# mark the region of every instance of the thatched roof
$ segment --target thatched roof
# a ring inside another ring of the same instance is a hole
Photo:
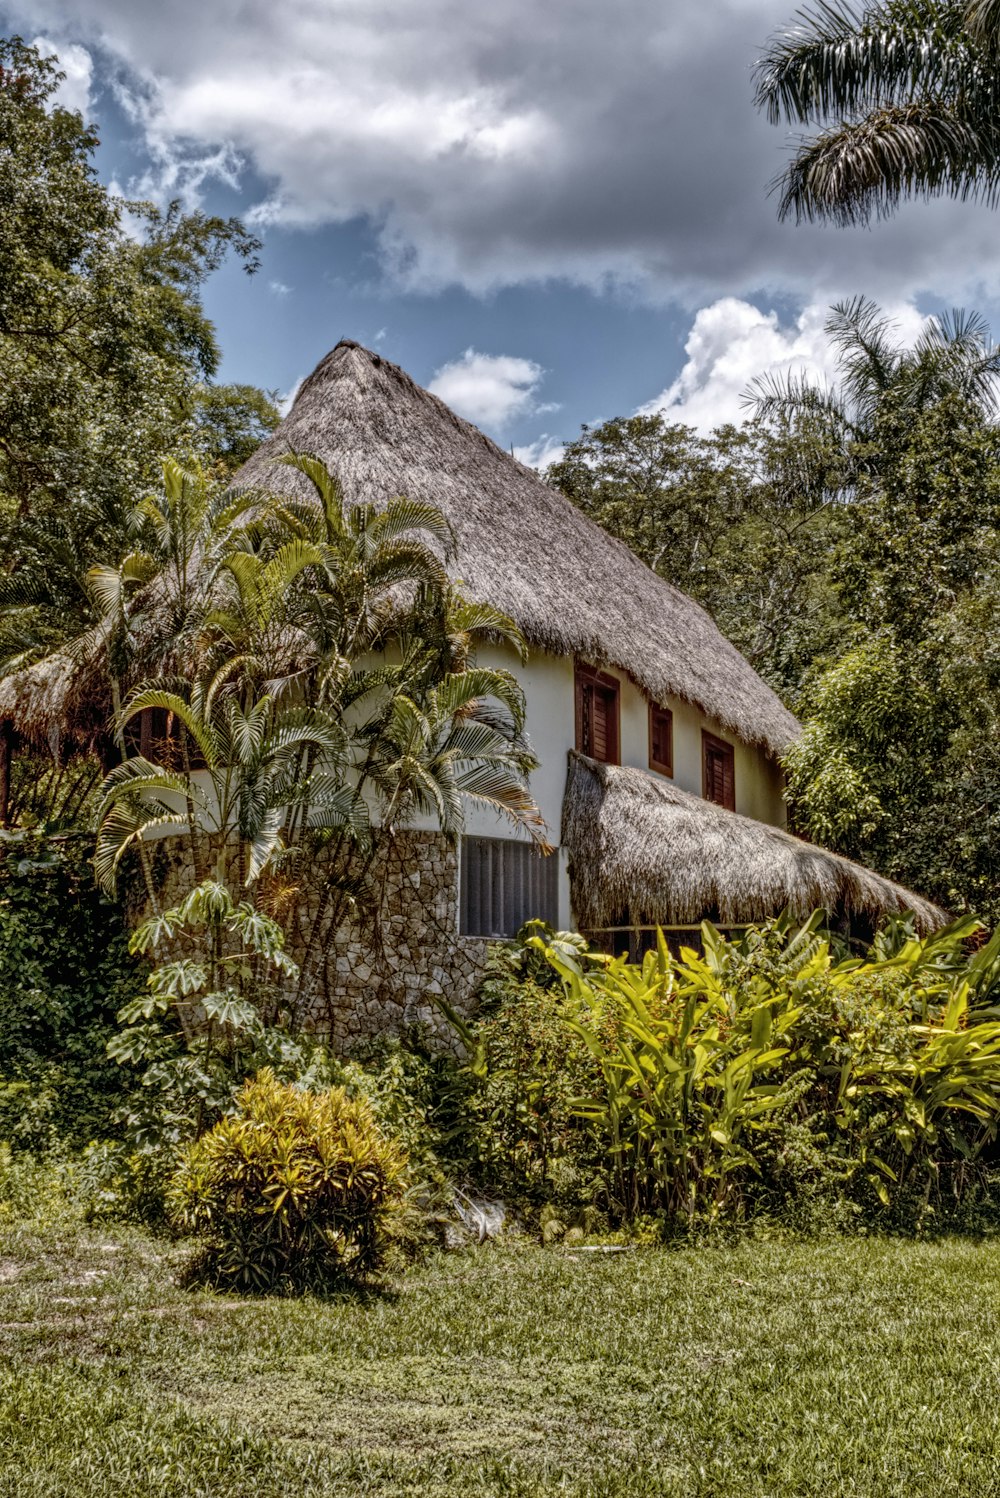
[[[638,924],[672,926],[700,921],[708,911],[723,925],[760,921],[788,907],[800,918],[821,907],[832,915],[876,919],[890,912],[912,911],[922,932],[938,929],[948,918],[937,906],[857,864],[779,829],[724,809],[681,790],[668,781],[636,769],[601,764],[573,752],[564,803],[562,841],[569,855],[575,919],[584,932],[617,925],[626,909]]]
[[[561,655],[576,654],[625,672],[657,703],[672,695],[690,702],[741,739],[780,755],[797,733],[798,723],[698,604],[654,574],[629,549],[588,519],[569,501],[391,363],[351,341],[340,342],[301,386],[289,415],[235,477],[234,484],[306,493],[303,477],[273,460],[290,450],[315,453],[337,474],[348,501],[383,501],[398,494],[440,506],[458,538],[455,572],[473,595],[512,615],[531,645]]]
[[[88,656],[76,655],[68,650],[57,651],[31,666],[0,679],[0,721],[12,724],[21,738],[59,757],[67,750],[88,750],[109,736],[112,707],[103,640],[95,640]]]

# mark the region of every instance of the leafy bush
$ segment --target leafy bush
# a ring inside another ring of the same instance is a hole
[[[95,886],[89,860],[92,844],[88,838],[17,834],[5,837],[0,855],[0,1133],[14,1148],[36,1152],[78,1148],[110,1131],[112,1117],[131,1084],[106,1054],[106,1045],[116,1031],[116,1011],[142,988],[142,974],[129,954],[121,912]]]
[[[186,1149],[170,1189],[170,1203],[176,1224],[208,1241],[208,1268],[215,1283],[245,1290],[294,1292],[323,1288],[340,1279],[368,1276],[379,1267],[391,1237],[394,1216],[402,1210],[406,1181],[404,1152],[379,1129],[369,1103],[337,1087],[318,1093],[280,1083],[267,1068],[238,1093],[235,1115],[223,1119]]]
[[[881,932],[867,960],[837,957],[818,915],[798,929],[785,917],[729,942],[706,923],[700,947],[673,955],[664,941],[638,965],[588,952],[578,940],[537,929],[493,959],[484,989],[483,1013],[473,1026],[455,1022],[467,1045],[466,1073],[475,1083],[467,1106],[477,1135],[473,1157],[481,1184],[561,1206],[593,1202],[628,1222],[651,1216],[684,1226],[744,1219],[763,1214],[804,1227],[870,1221],[907,1228],[966,1209],[984,1194],[987,1164],[1000,1124],[1000,1011],[989,1006],[1000,994],[1000,933],[977,953],[970,950],[979,927],[968,919],[922,942],[899,920]]]
[[[567,961],[564,953],[534,938],[560,975],[575,1016],[568,1023],[587,1045],[598,1068],[599,1086],[576,1106],[607,1151],[609,1185],[624,1217],[653,1211],[693,1221],[781,1210],[808,1197],[849,1202],[865,1213],[881,1210],[908,1224],[960,1197],[976,1179],[975,1163],[996,1136],[1000,1117],[1000,1024],[985,1006],[997,984],[1000,935],[971,958],[964,947],[977,925],[967,920],[923,942],[905,936],[894,951],[884,946],[870,961],[834,961],[818,915],[797,931],[784,919],[729,943],[707,923],[702,929],[703,953],[687,949],[674,959],[662,938],[640,967],[618,960]]]
[[[575,1108],[577,1098],[593,1084],[594,1068],[586,1046],[569,1022],[577,1012],[573,998],[564,993],[557,971],[545,954],[559,950],[572,963],[587,953],[582,938],[554,934],[540,922],[531,922],[516,944],[493,949],[480,987],[477,1020],[471,1027],[443,1005],[465,1046],[464,1089],[453,1086],[450,1156],[488,1189],[527,1204],[557,1200],[573,1204],[588,1195],[599,1166],[593,1140]],[[531,935],[541,938],[538,947],[528,942]]]

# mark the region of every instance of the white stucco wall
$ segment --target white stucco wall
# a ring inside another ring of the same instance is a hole
[[[532,792],[553,834],[553,842],[558,840],[568,750],[575,747],[574,661],[534,651],[524,667],[512,652],[496,647],[480,651],[481,664],[507,669],[517,676],[525,691],[527,733],[541,766],[532,777]],[[666,703],[673,713],[674,784],[694,795],[702,795],[702,729],[734,745],[736,811],[773,825],[785,826],[782,774],[778,766],[763,750],[743,744],[730,732],[686,702],[671,698]],[[649,767],[649,702],[639,688],[621,672],[601,668],[618,680],[620,693],[621,763],[655,774]],[[470,814],[469,831],[475,835],[499,835],[495,816],[474,809]]]
[[[534,797],[549,828],[550,842],[558,845],[568,753],[575,745],[575,668],[573,659],[534,651],[524,666],[512,651],[498,646],[481,649],[478,657],[483,665],[506,669],[516,675],[525,692],[527,736],[540,763],[530,782]],[[734,745],[736,811],[773,825],[785,826],[782,771],[764,751],[744,744],[715,721],[680,699],[667,699],[673,716],[674,783],[687,792],[702,796],[702,729]],[[649,767],[649,702],[639,688],[620,671],[606,671],[618,680],[620,695],[620,762],[655,775]],[[505,837],[517,835],[507,820],[483,807],[470,806],[465,829],[470,836]],[[571,924],[570,890],[565,858],[560,849],[559,922],[564,928]]]

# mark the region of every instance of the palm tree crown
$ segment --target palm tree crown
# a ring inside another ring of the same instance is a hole
[[[845,1],[822,0],[800,11],[791,25],[773,38],[756,68],[756,101],[772,121],[822,128],[802,141],[779,182],[781,215],[851,224],[890,215],[904,198],[915,196],[981,197],[993,204],[1000,189],[1000,0],[879,0],[859,12]]]

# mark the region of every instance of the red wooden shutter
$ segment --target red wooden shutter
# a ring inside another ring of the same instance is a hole
[[[672,750],[672,713],[667,709],[650,706],[650,738],[649,753],[650,767],[669,775],[673,775]]]
[[[576,747],[580,752],[603,762],[617,763],[619,759],[619,698],[618,683],[614,678],[583,667],[578,667],[576,677]]]
[[[598,687],[593,687],[592,739],[592,757],[606,763],[609,758],[609,707],[608,694]]]
[[[705,798],[730,810],[735,810],[735,783],[733,746],[703,731],[703,793]]]

